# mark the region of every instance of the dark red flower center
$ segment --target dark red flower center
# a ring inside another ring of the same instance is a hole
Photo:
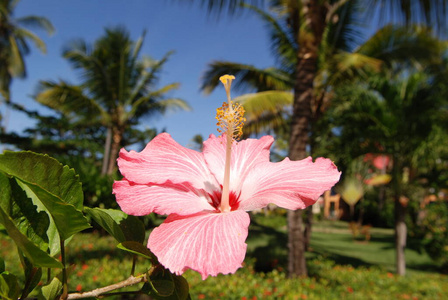
[[[220,211],[220,207],[222,194],[222,186],[220,191],[214,191],[213,194],[209,194],[209,198],[211,199],[211,205],[218,211]],[[232,191],[230,191],[229,196],[229,202],[231,209],[231,211],[237,210],[239,207],[239,198],[240,194],[236,195],[236,193]]]

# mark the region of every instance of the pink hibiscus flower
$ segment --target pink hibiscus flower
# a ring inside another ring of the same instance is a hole
[[[199,272],[204,280],[210,275],[234,273],[241,266],[245,256],[247,246],[245,242],[247,236],[250,219],[247,211],[263,208],[270,203],[289,209],[303,209],[307,206],[313,204],[324,191],[329,189],[339,180],[340,174],[335,166],[329,159],[319,158],[314,162],[309,158],[298,161],[291,161],[287,158],[281,162],[273,163],[269,161],[269,150],[274,138],[270,136],[237,142],[231,139],[225,134],[219,137],[212,135],[204,143],[203,152],[198,152],[184,147],[175,142],[168,133],[162,133],[156,137],[140,152],[121,150],[118,160],[118,165],[124,179],[114,183],[113,191],[122,210],[128,214],[140,216],[155,213],[169,216],[163,223],[152,231],[148,241],[148,247],[157,257],[160,263],[174,273],[179,275],[189,268]],[[229,131],[240,132],[238,128]]]

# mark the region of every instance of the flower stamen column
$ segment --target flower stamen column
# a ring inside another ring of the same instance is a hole
[[[218,131],[226,136],[226,147],[225,168],[220,208],[221,212],[228,212],[231,210],[229,198],[230,173],[231,155],[231,150],[233,141],[239,138],[242,134],[242,128],[245,120],[244,115],[244,108],[238,104],[234,104],[231,100],[230,93],[231,84],[235,77],[231,75],[225,75],[220,77],[220,80],[223,84],[225,88],[228,101],[223,103],[222,107],[218,108],[216,118],[218,121],[217,125],[218,127]]]

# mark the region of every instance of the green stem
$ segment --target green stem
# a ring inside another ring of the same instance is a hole
[[[51,276],[51,268],[47,268],[47,283],[50,283],[52,279]]]
[[[29,275],[26,279],[25,285],[21,295],[19,299],[24,299],[29,294],[29,290],[31,282],[36,274],[39,268],[33,267]]]
[[[131,274],[129,275],[134,276],[135,269],[137,257],[137,255],[135,255],[134,254],[132,263]]]
[[[61,261],[63,266],[62,271],[62,278],[63,288],[63,292],[60,299],[67,299],[68,297],[68,289],[67,276],[65,248],[64,242],[61,238],[60,244],[61,252]]]

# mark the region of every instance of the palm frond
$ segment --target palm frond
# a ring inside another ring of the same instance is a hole
[[[367,18],[374,19],[376,13],[377,14],[380,27],[391,22],[391,21],[397,24],[408,26],[412,24],[421,24],[433,27],[438,35],[446,36],[446,31],[448,11],[448,5],[446,1],[440,0],[364,0],[364,4],[366,8],[365,13]]]
[[[234,15],[240,12],[242,8],[242,4],[247,3],[259,7],[263,6],[263,4],[268,0],[202,0],[198,1],[192,0],[178,0],[176,1],[187,3],[199,2],[199,5],[206,8],[209,13],[214,13],[218,17],[224,14]]]
[[[132,110],[127,114],[128,119],[146,117],[157,114],[164,114],[168,112],[185,111],[189,111],[192,109],[185,100],[178,98],[170,98],[162,99],[158,101],[153,101],[152,97],[144,97],[139,100],[138,106],[133,104]]]
[[[45,53],[45,45],[41,39],[31,31],[24,28],[22,26],[47,30],[48,33],[53,29],[51,24],[46,18],[34,16],[28,16],[14,19],[14,9],[19,0],[6,0],[0,2],[0,16],[2,29],[0,39],[2,42],[2,46],[0,50],[0,63],[2,66],[0,73],[0,92],[5,99],[9,102],[10,87],[13,77],[26,77],[26,69],[24,61],[24,56],[30,53],[30,49],[27,42],[31,41],[36,45],[38,49]]]
[[[191,111],[192,109],[190,105],[184,100],[179,98],[166,98],[168,99],[163,99],[159,101],[157,101],[157,106],[159,106],[162,110],[162,112],[172,112],[181,110],[182,111]]]
[[[287,117],[290,113],[293,101],[293,95],[291,92],[277,91],[265,91],[260,93],[247,94],[234,98],[233,100],[241,104],[244,108],[246,121],[244,127],[244,135],[248,136],[252,134],[257,134],[261,132],[268,132],[271,130],[275,131],[281,127],[286,126],[288,117]]]
[[[360,17],[363,10],[362,0],[353,0],[349,1],[343,0],[339,0],[332,5],[327,14],[327,25],[324,32],[323,43],[325,49],[322,51],[332,51],[330,49],[348,51],[352,51],[355,46],[359,44],[363,37],[365,32],[366,26]]]
[[[134,117],[137,113],[137,112],[146,110],[153,105],[159,102],[166,101],[162,97],[167,93],[179,87],[179,83],[172,83],[174,84],[169,84],[159,89],[145,93],[145,94],[137,99],[132,99],[132,101],[127,101],[127,104],[125,106],[131,107],[128,113],[126,114],[129,119]],[[180,102],[172,102],[174,109],[178,108],[180,109],[189,110],[191,109],[185,101]],[[171,102],[167,102],[168,105]],[[176,101],[179,99],[175,98]],[[161,106],[166,106],[165,104]]]
[[[91,95],[91,97],[95,97],[99,101],[105,102],[114,101],[118,98],[118,95],[114,89],[118,88],[118,81],[113,81],[112,77],[118,77],[119,72],[116,67],[116,60],[112,60],[102,61],[102,54],[96,55],[93,53],[103,50],[97,50],[83,40],[81,38],[70,42],[63,50],[63,55],[71,64],[73,68],[79,72],[82,83]],[[116,68],[112,70],[105,67],[108,64],[113,64]],[[109,55],[108,53],[104,53],[104,55]]]
[[[315,80],[316,87],[324,89],[328,86],[332,86],[339,85],[345,82],[349,82],[358,78],[364,78],[373,72],[379,72],[383,62],[379,59],[358,53],[353,53],[341,51],[334,54],[326,61],[326,65],[320,68]]]
[[[82,87],[71,85],[64,81],[60,80],[59,82],[47,81],[41,81],[38,88],[39,92],[35,96],[36,101],[44,105],[54,109],[68,116],[76,116],[82,119],[89,119],[95,116],[101,116],[102,122],[106,122],[109,118],[107,114],[101,106],[94,100],[86,96],[83,92]]]
[[[8,4],[9,4],[9,9],[12,10],[14,9],[20,0],[10,0]]]
[[[28,40],[32,41],[35,45],[42,53],[46,54],[46,46],[44,42],[37,35],[30,31],[26,29],[22,28],[15,28],[14,33],[15,36],[23,40]],[[26,47],[26,42],[25,45]]]
[[[135,61],[137,60],[142,46],[146,35],[146,30],[144,30],[142,34],[139,38],[135,43],[131,58]]]
[[[174,53],[174,51],[170,51],[165,54],[163,58],[159,60],[155,60],[149,57],[145,56],[135,65],[134,79],[130,89],[127,95],[126,105],[129,105],[136,100],[135,99],[152,92],[153,88],[157,85],[159,78],[159,74],[163,66],[168,60],[170,56]],[[167,86],[172,86],[170,90],[178,87],[178,83],[175,83]]]
[[[148,75],[146,78],[145,83],[148,87],[153,86],[157,84],[159,79],[159,75],[163,67],[168,60],[175,52],[176,51],[169,51],[159,60],[150,59],[147,57],[143,57],[142,60],[142,65]]]
[[[256,7],[248,5],[243,5],[246,7],[255,12],[265,22],[265,26],[270,30],[271,50],[275,58],[282,69],[289,73],[293,74],[297,58],[298,45],[296,43],[292,29],[286,23],[286,20],[282,18],[277,18],[262,10]],[[281,24],[283,21],[285,24]]]
[[[293,81],[290,74],[278,69],[274,68],[259,69],[251,65],[241,64],[223,61],[215,61],[210,64],[203,77],[201,89],[207,94],[211,93],[220,83],[219,77],[225,74],[233,74],[236,78],[232,86],[233,86],[236,91],[255,91],[278,90],[288,91],[292,89],[293,85]]]
[[[408,163],[415,162],[424,155],[428,156],[432,150],[428,147],[431,143],[427,138],[436,132],[438,136],[437,131],[443,118],[444,108],[446,113],[446,95],[443,91],[445,83],[441,86],[435,85],[431,75],[422,72],[408,69],[400,74],[390,73],[378,73],[362,81],[356,81],[351,84],[337,89],[332,105],[325,117],[329,125],[338,128],[338,138],[349,146],[360,151],[374,151],[380,144],[385,151],[392,151],[400,154],[400,159],[405,159]]]
[[[154,98],[155,99],[159,99],[164,95],[170,92],[179,88],[180,87],[180,83],[171,83],[160,88],[149,92],[148,95]]]
[[[9,37],[9,42],[10,46],[9,48],[10,54],[8,58],[7,56],[7,69],[10,75],[10,76],[15,77],[23,78],[26,76],[26,72],[25,65],[23,60],[23,56],[21,55],[20,48],[15,37],[11,35]]]
[[[20,25],[20,26],[24,26],[29,28],[42,30],[46,31],[46,33],[50,35],[54,33],[55,30],[52,24],[48,19],[44,17],[37,16],[31,15],[33,16],[27,16],[15,19],[16,23]]]
[[[379,30],[368,40],[356,50],[356,52],[382,60],[389,66],[394,62],[405,62],[409,63],[416,62],[433,62],[440,59],[446,48],[446,43],[438,39],[433,36],[430,28],[415,26],[409,28],[401,26],[388,25]]]

